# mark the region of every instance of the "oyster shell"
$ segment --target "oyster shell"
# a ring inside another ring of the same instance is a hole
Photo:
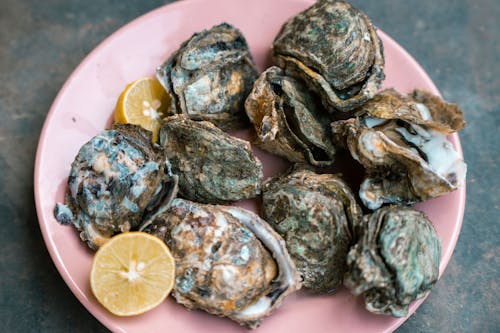
[[[379,89],[384,78],[384,65],[383,46],[372,23],[365,14],[344,1],[332,0],[318,0],[314,5],[287,21],[273,43],[273,52],[275,61],[290,75],[300,77],[321,95],[324,105],[330,107],[330,111],[350,111],[373,97]]]
[[[466,124],[464,119],[462,110],[455,104],[449,103],[425,90],[416,89],[407,95],[403,95],[391,87],[380,92],[371,100],[360,107],[357,111],[357,115],[368,113],[371,117],[382,119],[399,119],[414,124],[427,127],[443,133],[450,134],[465,128]]]
[[[81,147],[72,164],[68,182],[68,189],[65,199],[65,205],[57,204],[54,211],[56,219],[63,224],[73,223],[80,232],[81,239],[87,242],[88,246],[95,250],[102,245],[115,234],[128,231],[139,226],[145,216],[156,210],[160,205],[167,207],[170,200],[177,194],[177,177],[171,171],[160,147],[151,143],[151,133],[136,125],[114,125],[112,129],[103,131]]]
[[[447,134],[462,129],[465,125],[462,112],[455,104],[446,103],[436,96],[424,91],[416,90],[408,96],[404,96],[391,89],[382,92],[371,101],[362,106],[357,113],[358,117],[332,123],[334,142],[347,148],[353,157],[366,168],[366,175],[359,192],[361,200],[370,209],[376,209],[385,203],[411,204],[439,196],[455,190],[465,183],[466,165],[452,145],[446,138]]]
[[[256,82],[245,103],[245,110],[257,133],[256,145],[270,152],[285,158],[293,162],[308,162],[314,165],[323,166],[332,164],[335,151],[329,133],[329,125],[331,120],[321,105],[308,90],[306,86],[298,80],[285,75],[280,68],[273,66],[263,72]]]
[[[243,111],[244,101],[258,75],[255,65],[250,54],[246,40],[239,30],[225,22],[211,28],[194,34],[189,40],[185,41],[177,51],[161,66],[157,70],[157,77],[160,82],[173,97],[170,114],[184,114],[193,120],[208,120],[224,130],[241,128],[249,123]]]
[[[206,203],[221,203],[252,198],[260,194],[263,175],[263,168],[261,162],[253,155],[249,142],[231,136],[209,122],[203,121],[193,121],[182,115],[176,115],[166,119],[160,131],[160,141],[171,163],[173,172],[179,175],[179,192],[181,196],[191,200]]]
[[[263,185],[263,218],[284,238],[289,252],[303,278],[303,286],[318,292],[327,292],[335,290],[342,282],[346,268],[345,259],[352,242],[352,228],[359,223],[362,216],[362,212],[348,186],[337,176],[330,174],[318,174],[306,169],[297,168],[289,173],[269,180]]]
[[[219,316],[227,317],[249,328],[254,328],[279,305],[285,296],[300,288],[300,278],[282,239],[267,223],[251,212],[238,207],[205,205],[175,198],[168,210],[153,217],[140,229],[159,237],[168,245],[174,256],[176,264],[176,280],[173,295],[179,303],[190,309],[200,309]]]
[[[433,226],[424,214],[407,207],[395,206],[386,206],[363,218],[362,223],[362,231],[357,244],[352,247],[347,257],[348,270],[345,277],[344,283],[354,295],[363,295],[366,307],[369,311],[377,313],[390,314],[397,317],[402,317],[408,314],[408,307],[411,302],[425,296],[436,282],[438,278],[441,253],[441,242]]]

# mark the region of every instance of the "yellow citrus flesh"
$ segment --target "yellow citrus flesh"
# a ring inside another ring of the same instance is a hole
[[[113,314],[120,316],[129,316],[141,314],[159,305],[169,294],[173,288],[175,276],[175,265],[173,257],[169,249],[159,238],[143,232],[127,232],[114,237],[99,248],[94,258],[90,278],[92,292],[100,303]]]
[[[156,78],[150,77],[145,77],[128,84],[118,99],[114,116],[115,122],[125,124],[127,123],[139,125],[153,133],[153,141],[157,142],[159,129],[161,125],[161,119],[166,116],[169,106],[171,100],[170,96],[161,85]]]

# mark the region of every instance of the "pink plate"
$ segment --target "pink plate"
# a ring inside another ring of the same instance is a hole
[[[313,0],[187,0],[159,8],[133,21],[106,39],[84,60],[68,79],[53,104],[44,125],[37,152],[34,183],[37,213],[44,239],[54,262],[68,286],[87,309],[100,321],[114,332],[245,332],[246,330],[227,319],[218,318],[199,311],[188,312],[171,298],[152,311],[136,317],[122,318],[111,315],[97,303],[90,290],[89,275],[93,253],[80,241],[73,227],[59,225],[53,217],[54,203],[62,201],[71,164],[80,147],[91,138],[109,125],[117,98],[127,83],[146,75],[153,75],[154,71],[180,44],[194,33],[224,21],[231,23],[240,29],[246,37],[257,65],[261,71],[269,64],[269,52],[273,40],[285,20],[312,4]],[[371,314],[365,310],[361,300],[350,295],[347,290],[343,289],[334,295],[313,296],[302,291],[287,298],[281,307],[258,328],[257,332],[275,332],[283,330],[290,332],[389,332],[397,328],[405,319]],[[448,195],[418,205],[433,222],[442,240],[443,250],[440,272],[444,271],[453,251],[462,223],[465,198],[465,187]],[[439,94],[438,90],[427,75],[412,57],[386,34],[379,32],[384,44],[386,60],[386,76],[384,87],[395,87],[404,93],[418,87]],[[283,167],[281,161],[259,152],[268,175]],[[449,139],[462,154],[458,135],[454,134]],[[420,301],[412,304],[411,313],[420,305]]]

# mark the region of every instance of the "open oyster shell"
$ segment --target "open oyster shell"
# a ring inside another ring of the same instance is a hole
[[[346,2],[335,0],[318,0],[314,5],[287,21],[273,43],[273,52],[275,61],[290,75],[300,77],[321,95],[323,102],[331,112],[336,110],[349,111],[364,103],[375,95],[385,77],[384,70],[383,46],[372,23],[366,15]]]
[[[426,127],[443,133],[450,134],[465,128],[466,124],[464,119],[462,110],[455,104],[449,103],[434,95],[424,90],[416,89],[407,95],[403,95],[392,88],[383,90],[372,99],[357,109],[357,114],[369,114],[372,118],[387,119],[399,119],[406,122]]]
[[[177,51],[162,65],[157,70],[157,77],[160,82],[173,97],[170,114],[184,114],[193,120],[208,120],[224,130],[240,128],[249,123],[244,113],[244,101],[258,75],[255,65],[250,54],[246,40],[239,30],[225,22],[211,28],[194,34],[189,40],[185,41]]]
[[[424,214],[407,207],[395,206],[386,206],[363,218],[361,228],[361,234],[357,243],[351,249],[347,257],[348,270],[345,276],[344,284],[349,288],[354,295],[363,295],[366,307],[369,311],[377,313],[390,314],[397,317],[404,317],[408,312],[408,307],[411,302],[425,296],[436,282],[438,278],[441,253],[441,242],[433,226]]]
[[[298,80],[285,75],[280,68],[273,66],[263,72],[256,82],[245,103],[245,110],[257,133],[256,145],[270,152],[285,158],[293,162],[308,162],[314,165],[323,166],[332,164],[335,151],[329,133],[329,125],[331,121],[322,106],[308,90],[306,86]]]
[[[337,176],[330,174],[317,174],[307,169],[297,168],[289,173],[269,180],[263,185],[263,217],[285,240],[289,252],[303,278],[303,286],[318,292],[329,292],[335,290],[342,282],[346,268],[345,259],[353,240],[351,229],[361,221],[362,212],[348,186]]]
[[[252,198],[260,194],[263,175],[263,168],[261,163],[252,152],[250,143],[227,134],[209,122],[203,121],[193,121],[182,115],[176,115],[165,119],[164,124],[160,131],[160,141],[171,163],[173,172],[179,175],[179,192],[181,196],[191,200],[206,203],[222,203]]]
[[[357,117],[332,123],[334,142],[349,149],[352,156],[366,168],[366,177],[361,186],[359,194],[364,204],[371,209],[376,209],[385,203],[411,204],[442,195],[455,190],[465,183],[466,165],[452,145],[447,139],[445,135],[461,129],[465,126],[462,111],[454,104],[446,103],[436,96],[424,91],[416,90],[407,96],[402,95],[392,89],[381,92],[371,101],[362,106],[357,113]]]
[[[249,328],[254,328],[280,304],[284,297],[300,288],[300,277],[286,249],[284,241],[267,223],[251,212],[238,207],[205,205],[181,199],[174,199],[169,209],[152,217],[141,229],[159,237],[168,245],[174,256],[176,264],[176,281],[173,294],[177,301],[189,309],[200,309],[219,316],[227,317]]]
[[[71,223],[81,232],[80,237],[93,249],[97,249],[115,234],[137,228],[146,216],[157,209],[161,205],[166,208],[169,202],[174,198],[177,192],[177,176],[172,173],[161,148],[151,142],[151,133],[135,125],[114,125],[112,129],[103,131],[81,147],[72,165],[68,181],[68,189],[65,199],[65,205],[57,204],[54,213],[57,220],[64,224]]]

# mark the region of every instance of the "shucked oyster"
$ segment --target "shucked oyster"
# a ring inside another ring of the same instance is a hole
[[[306,86],[296,79],[285,75],[279,67],[271,67],[264,72],[255,83],[252,91],[245,102],[245,110],[257,133],[257,145],[270,152],[288,159],[293,162],[308,162],[314,165],[326,166],[332,164],[335,151],[329,135],[329,125],[331,121],[322,106],[308,90]]]
[[[388,206],[375,211],[373,214],[364,216],[361,227],[361,234],[357,244],[351,248],[347,257],[348,272],[345,277],[344,284],[356,295],[363,295],[367,309],[372,312],[390,314],[400,318],[408,313],[408,307],[411,302],[426,295],[438,279],[439,265],[441,254],[441,242],[431,223],[424,214],[406,207]]]
[[[57,220],[64,224],[72,222],[80,232],[81,239],[87,242],[92,249],[96,249],[115,234],[128,231],[139,226],[144,217],[162,205],[166,207],[177,191],[177,176],[172,174],[160,146],[151,143],[151,133],[135,125],[114,125],[112,129],[103,131],[81,147],[72,165],[68,181],[68,189],[65,200],[65,205],[57,204],[54,212]]]
[[[173,253],[176,264],[176,281],[173,295],[177,301],[190,309],[201,309],[216,315],[227,317],[250,328],[254,328],[279,305],[286,295],[300,288],[300,278],[281,238],[268,224],[253,213],[237,207],[205,205],[175,198],[168,210],[155,216],[140,229],[155,235],[164,240]]]
[[[329,174],[318,174],[305,169],[296,169],[290,173],[267,181],[263,187],[263,217],[285,240],[289,252],[303,278],[304,286],[313,290],[321,292],[327,292],[336,289],[342,282],[346,267],[345,259],[352,242],[352,228],[359,223],[362,216],[362,212],[348,186],[337,176]]]
[[[250,144],[246,141],[233,137],[206,121],[193,121],[182,115],[176,115],[166,119],[160,131],[160,140],[171,163],[173,172],[179,175],[179,193],[184,197],[191,200],[207,203],[221,203],[252,198],[260,194],[261,181],[263,176],[263,170],[261,162],[253,155]]]
[[[210,121],[224,130],[239,128],[248,123],[243,108],[243,104],[258,74],[252,59],[245,39],[239,30],[226,23],[222,23],[207,30],[196,33],[179,48],[162,66],[157,69],[157,77],[165,88],[173,97],[171,108],[171,114],[182,113],[195,120],[205,120]]]
[[[349,149],[351,155],[365,167],[367,175],[360,188],[360,198],[369,209],[376,209],[384,203],[397,203],[410,204],[445,194],[459,188],[465,182],[466,167],[465,163],[447,139],[446,135],[465,127],[462,111],[454,104],[446,103],[436,96],[424,91],[417,90],[405,97],[394,90],[390,89],[380,93],[372,100],[361,107],[356,118],[331,123],[335,142]]]
[[[365,102],[374,96],[379,88],[384,78],[384,61],[382,44],[371,21],[365,14],[343,1],[333,0],[318,0],[314,5],[286,22],[273,44],[274,57],[278,65],[284,69],[290,75],[300,77],[321,95],[324,105],[333,107],[330,111],[338,110],[343,111],[349,111]]]

